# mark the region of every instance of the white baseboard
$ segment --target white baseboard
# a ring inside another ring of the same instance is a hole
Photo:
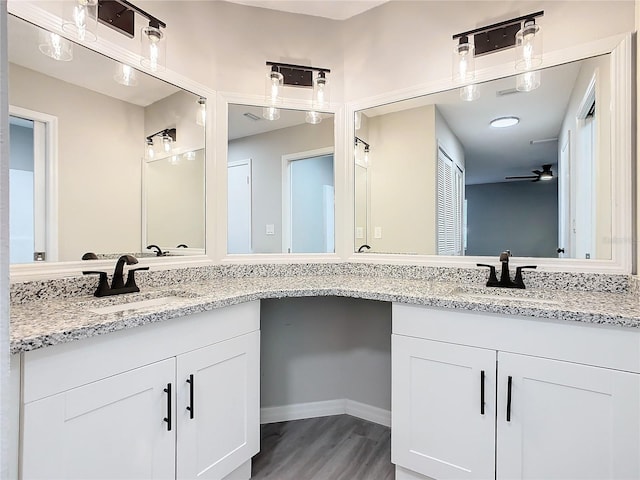
[[[325,401],[296,404],[274,407],[269,407],[261,408],[260,419],[260,424],[272,423],[310,418],[335,415],[346,414],[385,426],[390,427],[391,423],[391,412],[383,409],[347,399],[338,399]]]

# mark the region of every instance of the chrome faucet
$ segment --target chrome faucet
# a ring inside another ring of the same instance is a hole
[[[135,272],[141,270],[148,270],[149,266],[129,269],[126,282],[124,282],[123,272],[125,264],[130,265],[137,264],[138,260],[133,255],[123,255],[117,260],[113,275],[111,286],[108,286],[107,273],[99,271],[83,271],[82,273],[86,275],[93,274],[99,275],[99,283],[94,295],[98,297],[121,294],[139,292],[140,290],[135,281]]]
[[[507,250],[500,254],[499,259],[501,263],[501,273],[500,280],[497,279],[496,270],[495,266],[484,264],[476,264],[480,267],[488,267],[490,270],[489,278],[485,286],[489,287],[516,288],[524,289],[525,287],[522,275],[522,269],[534,269],[538,266],[520,266],[516,268],[516,274],[513,281],[510,277],[509,266],[509,257],[511,257],[511,252]]]

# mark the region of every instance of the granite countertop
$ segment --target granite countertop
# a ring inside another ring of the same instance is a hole
[[[464,285],[460,283],[351,275],[219,278],[189,283],[179,283],[172,287],[145,288],[139,293],[99,298],[87,295],[64,299],[40,300],[11,305],[11,353],[18,353],[186,315],[259,299],[274,298],[320,296],[340,296],[474,311],[610,325],[631,328],[640,328],[640,297],[630,293],[613,293],[533,289],[517,290]],[[94,313],[89,309],[172,296],[171,303],[104,314]]]

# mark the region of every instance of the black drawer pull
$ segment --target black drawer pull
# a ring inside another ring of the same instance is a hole
[[[172,426],[172,386],[169,382],[164,390],[165,393],[167,393],[167,417],[162,419],[167,423],[167,430],[171,432]]]
[[[483,369],[481,372],[481,387],[480,391],[481,395],[480,401],[481,405],[480,411],[481,415],[485,415],[485,372]]]
[[[190,413],[190,419],[194,419],[194,375],[190,374],[189,378],[185,381],[190,384],[189,385],[190,397],[190,404],[186,408]]]
[[[508,422],[510,422],[511,418],[511,413],[512,391],[512,377],[508,375],[507,399],[507,403],[506,420]]]

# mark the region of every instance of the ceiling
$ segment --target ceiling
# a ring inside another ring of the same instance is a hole
[[[226,0],[232,3],[241,4],[254,7],[258,7],[287,12],[322,17],[337,20],[345,20],[380,5],[385,3],[390,0]]]
[[[263,107],[244,105],[230,104],[228,116],[228,139],[232,140],[244,137],[250,136],[299,125],[305,124],[306,111],[284,109],[280,109],[280,118],[275,121],[266,120],[262,116]],[[320,114],[324,118],[332,117],[332,114]],[[252,118],[245,114],[250,114],[258,119]]]

